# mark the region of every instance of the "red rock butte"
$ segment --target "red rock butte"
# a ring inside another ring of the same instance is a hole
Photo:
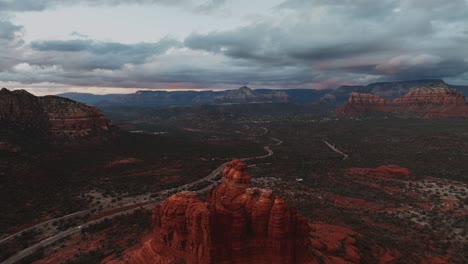
[[[235,160],[224,167],[222,184],[210,191],[206,202],[202,201],[193,192],[182,192],[171,196],[153,210],[153,233],[152,238],[144,243],[143,247],[129,252],[124,259],[125,263],[185,263],[189,264],[230,263],[271,263],[275,264],[304,263],[315,263],[310,255],[310,247],[309,228],[306,218],[297,213],[296,209],[287,206],[283,199],[274,195],[271,190],[252,188],[250,175],[246,171],[246,164],[239,160]]]
[[[337,109],[337,115],[343,117],[349,117],[358,116],[367,113],[395,113],[409,115],[416,115],[421,117],[434,119],[443,118],[468,118],[468,106],[462,93],[450,88],[445,84],[433,84],[427,87],[415,88],[402,97],[391,100],[387,100],[376,95],[372,94],[353,92],[345,105]]]
[[[0,90],[0,122],[11,123],[24,129],[33,129],[35,133],[43,132],[53,139],[73,139],[86,137],[104,132],[109,130],[109,126],[102,113],[94,107],[56,96],[51,96],[37,97],[23,90],[10,91],[5,88]]]

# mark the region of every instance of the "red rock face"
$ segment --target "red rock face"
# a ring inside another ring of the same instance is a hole
[[[386,100],[378,96],[372,94],[352,93],[350,98],[345,105],[337,109],[337,115],[344,117],[357,116],[366,113],[380,112],[383,113],[392,113],[415,114],[427,118],[468,118],[468,105],[466,104],[464,95],[450,88],[444,84],[435,84],[428,87],[424,87],[413,89],[403,97],[392,100]]]
[[[352,263],[354,264],[361,263],[361,256],[356,244],[356,240],[354,237],[361,237],[363,236],[348,228],[339,226],[317,222],[310,224],[311,230],[311,243],[312,241],[314,255],[319,256],[327,263]]]
[[[7,122],[16,124],[23,128],[40,128],[44,125],[42,121],[46,118],[46,116],[42,108],[39,98],[27,92],[22,90],[14,91],[10,91],[4,88],[0,90],[0,122]]]
[[[409,169],[395,165],[384,165],[378,167],[374,169],[364,168],[351,168],[347,170],[346,174],[349,176],[355,175],[362,176],[377,178],[386,179],[396,179],[407,180],[416,179],[416,177]]]
[[[162,205],[154,209],[153,216],[154,234],[152,239],[146,242],[142,248],[130,253],[126,258],[127,263],[176,263],[184,260],[186,264],[235,263],[315,263],[309,254],[310,250],[309,227],[305,218],[297,213],[295,209],[287,206],[282,198],[274,196],[271,190],[251,188],[250,175],[245,171],[246,165],[240,161],[236,160],[226,166],[223,173],[223,183],[209,193],[207,202],[203,202],[192,193],[184,192],[176,194],[167,199]]]
[[[23,90],[15,91],[9,91],[4,88],[0,91],[0,122],[5,122],[24,129],[31,129],[38,133],[43,133],[53,139],[74,139],[92,135],[109,129],[108,125],[101,112],[95,108],[64,98],[53,96],[37,97]]]
[[[102,113],[94,107],[89,106],[73,101],[59,97],[53,96],[48,96],[40,98],[49,123],[49,130],[52,135],[56,137],[61,137],[76,138],[88,136],[97,131],[107,131],[109,128],[107,123]]]

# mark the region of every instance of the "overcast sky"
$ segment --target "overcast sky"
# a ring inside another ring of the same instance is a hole
[[[335,88],[344,84],[365,84],[378,81],[441,78],[452,84],[468,84],[468,0],[156,0],[0,0],[0,86],[11,88],[24,88],[37,94],[77,91],[98,93],[129,92],[144,88],[159,89],[225,89],[248,85],[254,88]]]

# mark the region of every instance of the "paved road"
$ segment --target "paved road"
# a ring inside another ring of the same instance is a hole
[[[103,221],[107,218],[108,219],[131,212],[137,210],[141,208],[151,207],[155,206],[153,204],[149,204],[141,207],[133,208],[116,213],[110,216],[107,216],[100,219],[94,220],[80,226],[73,227],[68,229],[53,236],[49,237],[30,247],[19,252],[8,259],[1,264],[11,264],[15,263],[28,256],[32,254],[41,248],[50,245],[55,242],[61,239],[76,233],[80,232],[82,228],[85,228],[89,226]]]
[[[58,218],[51,219],[28,228],[8,236],[0,240],[0,245],[5,242],[18,236],[30,230],[36,229],[44,226],[56,221],[64,220],[78,216],[84,215],[88,213],[97,208],[96,207],[66,215]],[[198,180],[194,182],[169,189],[155,193],[155,195],[164,195],[173,192],[177,192],[190,189],[200,182],[209,181],[213,180],[222,170],[228,162],[225,162],[205,177]],[[115,210],[119,207],[114,207],[109,209],[101,212],[105,213],[107,211]],[[129,204],[125,204],[120,207],[124,207],[126,206],[135,205],[131,203]]]
[[[112,213],[114,214],[103,216],[102,218],[91,221],[80,226],[73,227],[45,239],[36,244],[17,253],[2,263],[3,264],[13,264],[27,256],[32,254],[41,248],[49,245],[61,239],[73,234],[80,232],[81,229],[101,221],[106,218],[111,218],[139,209],[138,204],[131,204],[138,207]],[[205,177],[194,182],[155,193],[157,195],[162,195],[167,196],[174,193],[190,189],[201,182],[210,181],[213,183],[195,192],[198,193],[202,193],[216,186],[221,181],[213,181],[230,161],[228,161],[220,165]],[[1,240],[0,244],[3,242],[29,230],[40,227],[55,221],[65,219],[87,213],[93,209],[89,209],[53,219],[47,221],[14,234]],[[267,154],[259,156],[245,158],[239,159],[243,161],[262,159],[274,155],[274,151],[269,147],[272,147],[268,145],[263,147]],[[284,142],[276,138],[271,137],[269,138],[277,142],[273,145],[276,146],[280,145]],[[156,203],[160,201],[156,198],[154,203],[147,204],[147,200],[145,205],[141,207],[153,207],[155,202]],[[261,127],[265,130],[261,135],[267,134],[268,130],[269,129]],[[120,208],[131,205],[127,204],[120,207]],[[115,210],[119,208],[113,208],[109,210]],[[103,214],[106,211],[102,211]]]
[[[84,215],[90,211],[92,209],[89,209],[85,210],[66,215],[61,217],[52,219],[41,223],[36,225],[20,231],[2,239],[0,239],[0,244],[4,243],[5,242],[26,232],[34,229],[48,224],[57,221],[64,220],[74,217]]]

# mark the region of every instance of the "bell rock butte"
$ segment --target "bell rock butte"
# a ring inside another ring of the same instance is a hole
[[[274,195],[271,190],[252,188],[251,183],[251,177],[246,171],[246,164],[238,160],[234,160],[224,168],[222,182],[219,186],[209,192],[207,202],[200,200],[193,192],[181,192],[170,197],[152,211],[153,234],[151,239],[145,242],[143,247],[129,252],[124,259],[125,263],[143,264],[148,263],[181,263],[194,264],[225,263],[315,263],[309,254],[310,246],[309,228],[306,218],[297,213],[296,209],[287,206],[283,199]]]
[[[402,97],[391,100],[388,100],[376,95],[372,94],[353,92],[345,105],[337,109],[337,115],[343,117],[349,117],[372,113],[393,113],[403,115],[414,115],[430,119],[449,118],[468,118],[468,106],[462,93],[448,87],[446,84],[438,83],[413,89]]]

